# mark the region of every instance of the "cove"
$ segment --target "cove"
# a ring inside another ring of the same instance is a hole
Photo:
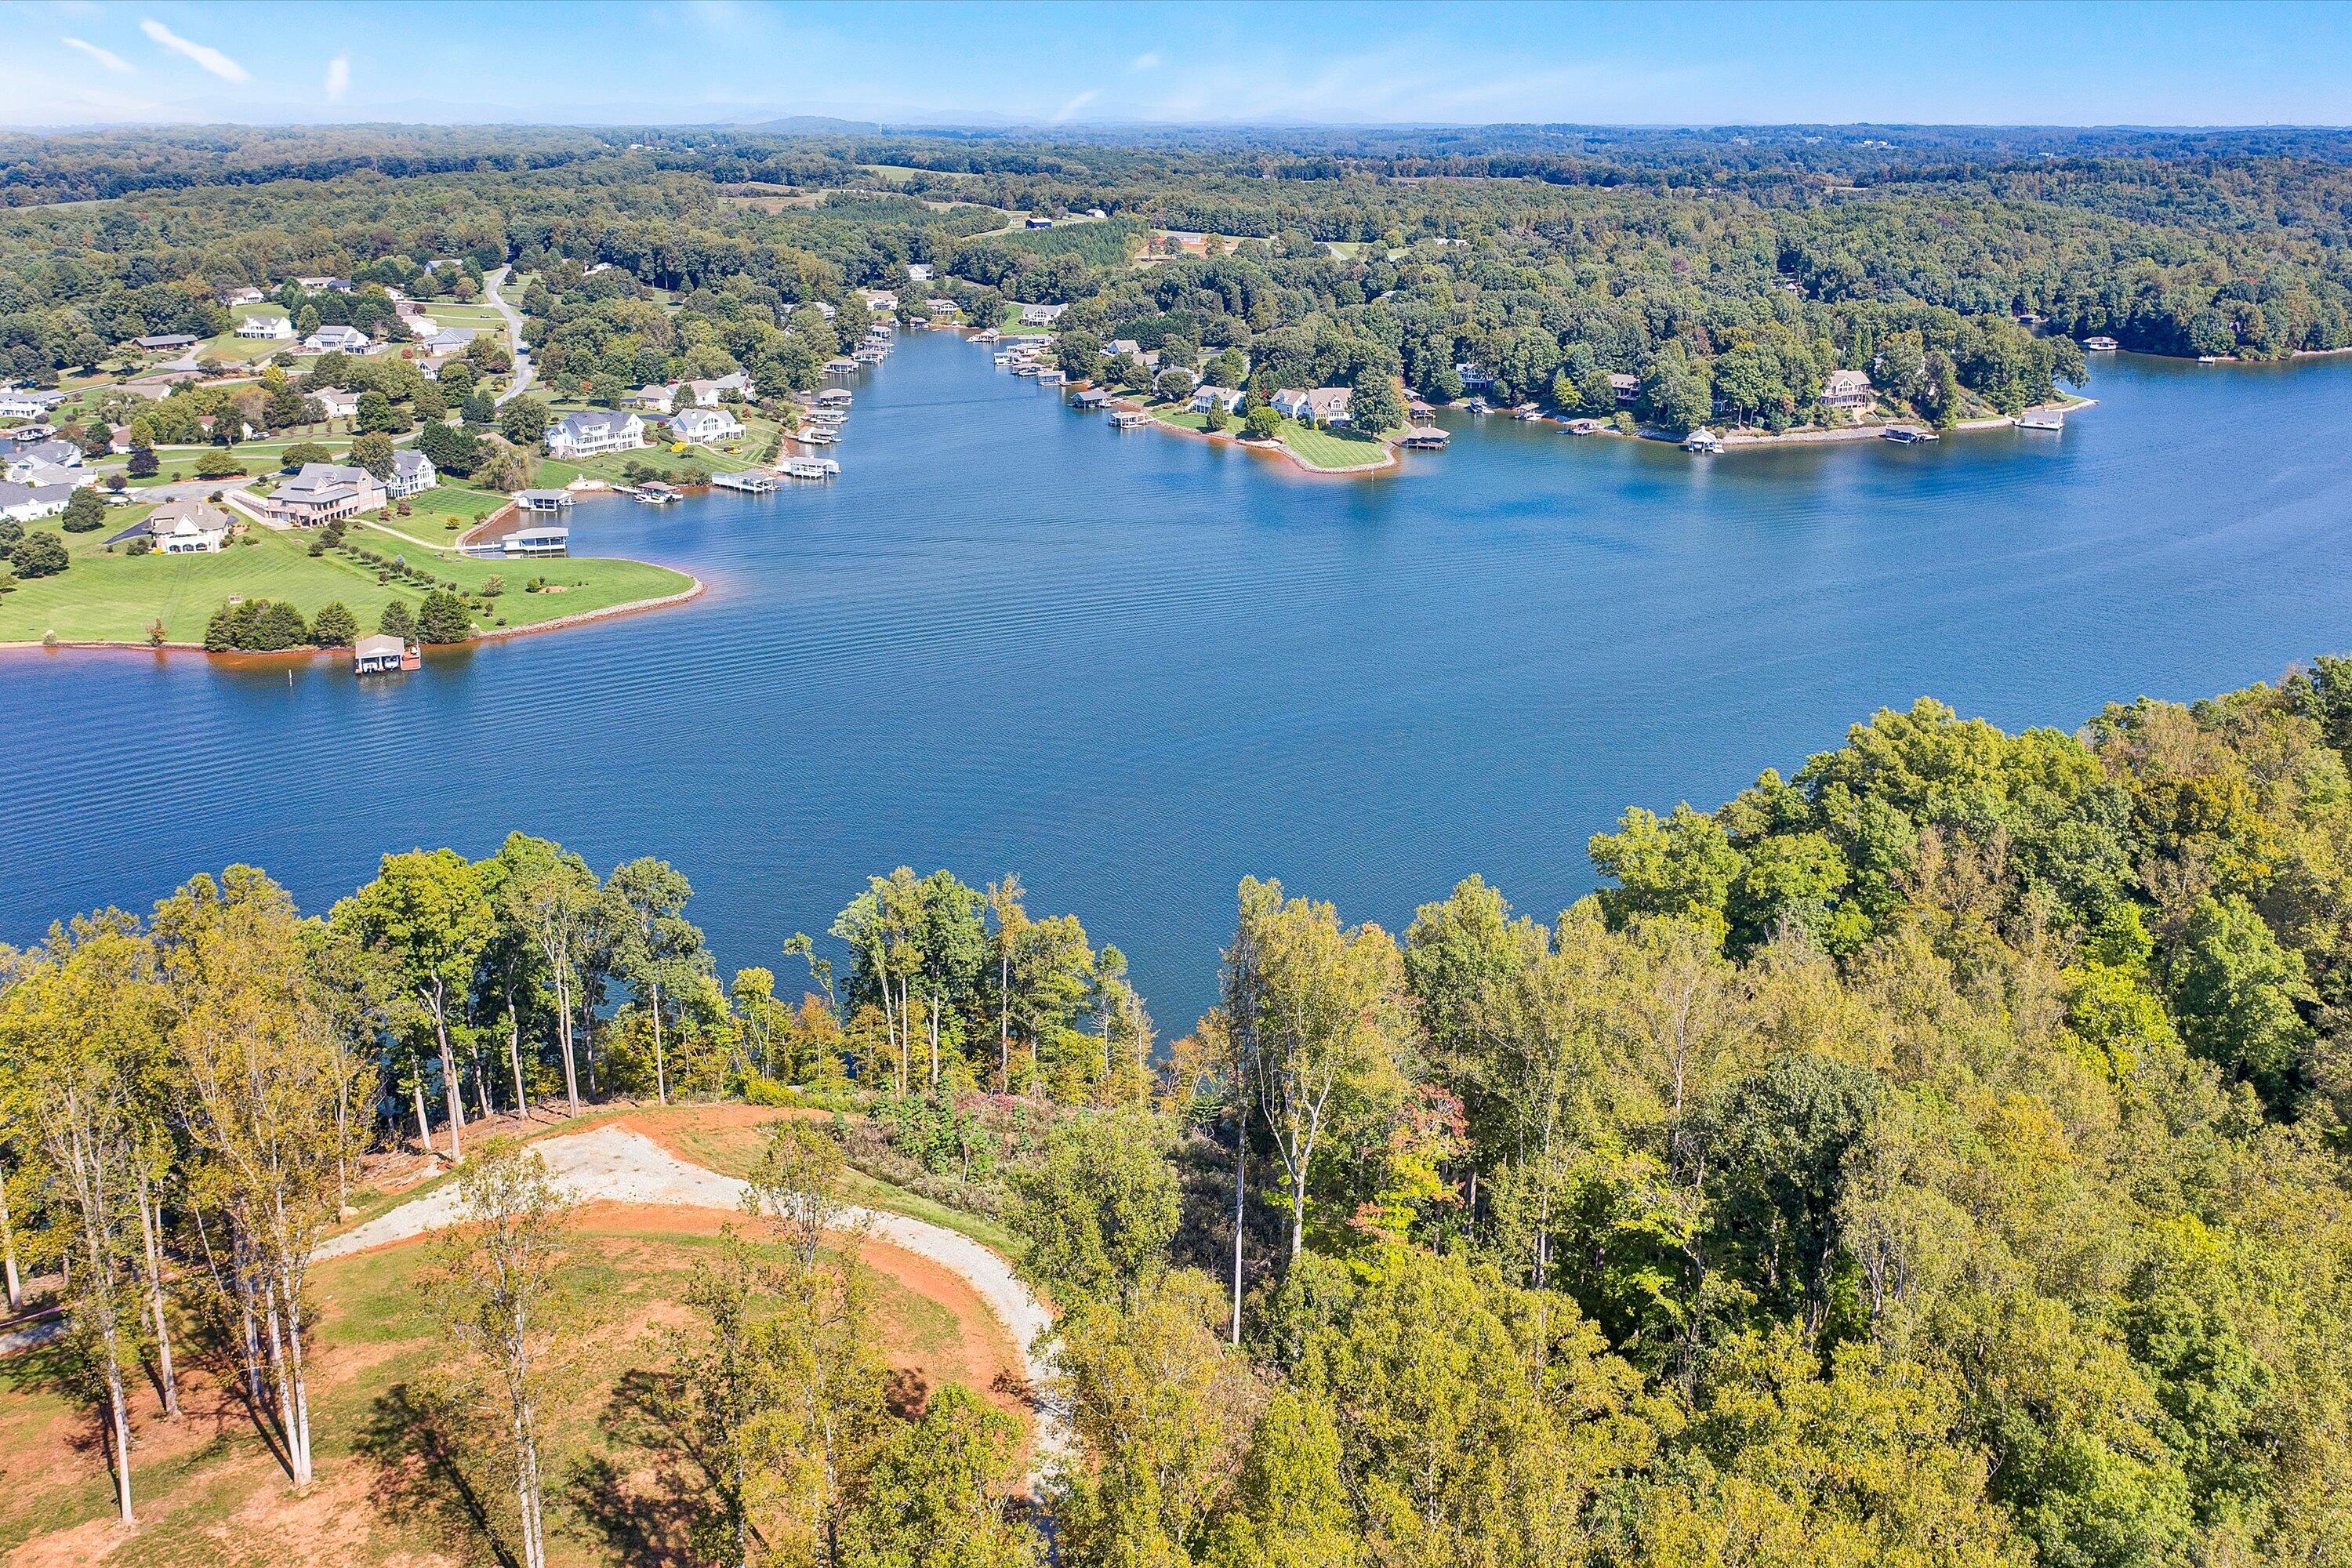
[[[0,734],[12,767],[0,830],[0,941],[35,938],[51,919],[110,902],[139,910],[194,872],[242,859],[268,867],[314,912],[366,878],[383,850],[446,844],[478,857],[517,827],[562,839],[600,868],[649,852],[685,869],[722,968],[759,963],[798,983],[777,947],[794,929],[820,932],[870,871],[947,865],[974,883],[1019,870],[1036,912],[1071,910],[1125,952],[1166,1038],[1211,1005],[1236,880],[1255,872],[1395,929],[1474,869],[1541,919],[1592,886],[1584,841],[1630,804],[1714,805],[1769,765],[1791,768],[1876,708],[1929,694],[2007,726],[2079,723],[2108,700],[2206,696],[2352,642],[2344,578],[2352,518],[2352,363],[2248,370],[2105,356],[2063,437],[2004,430],[1904,450],[1875,442],[1691,457],[1653,444],[1572,437],[1549,426],[1453,419],[1454,445],[1374,479],[1320,479],[1239,450],[1149,431],[1118,434],[948,334],[917,334],[860,383],[838,481],[658,509],[596,500],[574,509],[574,549],[657,561],[704,578],[711,591],[687,606],[433,656],[416,674],[362,685],[337,660],[247,667],[129,650],[0,657]]]

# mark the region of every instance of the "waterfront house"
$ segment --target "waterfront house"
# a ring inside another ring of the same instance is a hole
[[[291,321],[283,314],[262,313],[248,317],[237,326],[235,335],[241,339],[258,340],[289,340],[295,335]]]
[[[957,313],[959,307],[954,300],[942,297],[935,297],[925,300],[926,310],[933,316],[951,316]]]
[[[316,353],[363,353],[370,342],[367,334],[350,325],[334,324],[320,327],[303,341],[303,349]]]
[[[1307,395],[1304,389],[1284,388],[1276,392],[1270,401],[1270,405],[1284,418],[1304,422],[1309,418]]]
[[[2096,335],[2084,339],[2082,346],[2084,351],[2096,353],[2116,352],[2120,348],[2118,341],[2110,336]]]
[[[0,417],[39,419],[64,399],[63,392],[44,392],[10,388],[0,391]]]
[[[1345,426],[1351,422],[1352,390],[1345,387],[1324,387],[1313,389],[1307,394],[1309,414],[1316,423],[1332,426]]]
[[[514,499],[519,508],[526,511],[545,512],[560,512],[571,508],[573,499],[568,489],[531,489],[517,492]]]
[[[307,395],[316,400],[328,420],[355,418],[360,395],[356,391],[338,388],[322,388]]]
[[[411,497],[434,488],[437,483],[437,471],[431,459],[422,452],[413,449],[403,449],[395,452],[394,474],[383,483],[387,495],[396,499]]]
[[[5,474],[8,481],[21,484],[36,482],[33,475],[54,469],[53,482],[81,482],[83,475],[68,475],[63,471],[83,468],[83,455],[79,446],[64,439],[47,439],[17,449],[8,455]]]
[[[1023,305],[1020,316],[1021,324],[1024,326],[1051,326],[1067,308],[1066,304],[1032,303]]]
[[[669,422],[670,429],[681,439],[704,444],[742,434],[744,427],[732,413],[723,408],[696,406],[681,410],[671,416]]]
[[[1238,413],[1246,395],[1239,389],[1205,384],[1195,391],[1189,405],[1192,412],[1206,414],[1213,408],[1220,408],[1227,414]]]
[[[568,458],[639,448],[646,445],[644,420],[632,411],[590,410],[568,414],[547,427],[544,437],[551,457]]]
[[[154,551],[166,554],[218,552],[233,530],[233,520],[225,510],[201,500],[170,501],[159,507],[137,527],[152,540]]]
[[[1859,370],[1841,369],[1832,373],[1827,379],[1820,399],[1823,406],[1848,412],[1858,412],[1869,406],[1873,399],[1873,387],[1866,374]]]
[[[1637,401],[1640,394],[1640,378],[1627,373],[1612,373],[1608,378],[1615,402],[1621,406],[1630,405]]]
[[[1683,449],[1694,453],[1720,453],[1723,449],[1723,443],[1720,437],[1709,429],[1703,426],[1690,431],[1682,443]]]
[[[421,651],[400,637],[381,634],[361,636],[354,644],[352,667],[355,675],[393,672],[421,668]]]
[[[1491,384],[1494,378],[1476,363],[1462,362],[1455,364],[1454,369],[1457,379],[1465,391],[1475,391]]]
[[[383,507],[386,498],[383,485],[369,470],[352,466],[309,462],[262,503],[272,515],[295,526],[315,526]]]
[[[898,303],[898,296],[894,291],[883,289],[861,289],[856,291],[870,311],[895,312]]]
[[[1111,422],[1114,427],[1124,430],[1144,427],[1150,423],[1150,416],[1140,409],[1118,409],[1112,414]]]

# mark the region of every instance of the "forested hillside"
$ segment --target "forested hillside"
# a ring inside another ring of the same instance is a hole
[[[1028,1563],[1044,1560],[1043,1514],[1069,1564],[1909,1564],[2115,1568],[2342,1562],[2352,1553],[2352,1215],[2348,1206],[2352,664],[2315,668],[2203,703],[2116,705],[2076,731],[2007,733],[1924,700],[1710,812],[1633,810],[1591,846],[1605,890],[1539,921],[1473,876],[1392,933],[1269,882],[1243,883],[1217,1009],[1164,1046],[1118,951],[1067,914],[1032,915],[1021,886],[896,871],[855,892],[821,938],[785,942],[803,996],[765,968],[715,975],[682,874],[648,858],[600,877],[555,846],[517,835],[490,858],[400,853],[323,920],[305,921],[253,870],[195,880],[146,918],[96,911],[0,963],[0,1134],[12,1258],[58,1281],[73,1330],[55,1387],[112,1421],[131,1383],[230,1357],[237,1323],[309,1323],[302,1269],[369,1147],[443,1148],[483,1224],[452,1254],[460,1347],[479,1344],[489,1239],[562,1222],[510,1147],[482,1148],[469,1124],[490,1111],[635,1097],[824,1108],[781,1125],[752,1168],[770,1251],[736,1244],[697,1270],[656,1377],[704,1479],[677,1492],[677,1534],[704,1561]],[[847,1164],[1006,1243],[1060,1313],[1050,1403],[1075,1437],[1024,1500],[1008,1419],[949,1392],[917,1412],[884,1401],[854,1262],[819,1258]],[[310,1436],[285,1357],[247,1340],[257,1423]],[[442,1435],[448,1477],[509,1475],[489,1461],[518,1439],[490,1423]],[[509,1540],[536,1500],[460,1510],[457,1545]],[[548,1490],[551,1539],[591,1539],[595,1488]],[[387,1394],[374,1420],[415,1418]]]
[[[650,289],[730,293],[776,329],[795,302],[850,303],[852,287],[903,287],[915,262],[978,321],[1005,300],[1070,304],[1066,328],[1161,352],[1243,350],[1279,384],[1343,384],[1390,373],[1433,399],[1460,395],[1459,364],[1476,365],[1505,400],[1542,400],[1569,414],[1615,414],[1610,374],[1638,377],[1642,416],[1671,430],[1717,418],[1774,429],[1820,420],[1828,374],[1855,368],[1924,418],[2019,410],[2082,374],[2074,339],[2104,333],[2148,353],[2269,358],[2352,344],[2344,139],[2328,133],[1910,132],[1853,127],[1706,133],[1505,130],[1033,140],[1003,135],[772,136],[751,132],[245,131],[10,139],[0,154],[0,370],[35,381],[98,363],[142,332],[222,331],[221,292],[318,272],[360,279],[447,255],[529,271],[608,263]],[[1019,232],[1022,214],[1051,215],[1073,226]]]

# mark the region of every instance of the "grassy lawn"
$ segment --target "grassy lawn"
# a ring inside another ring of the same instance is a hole
[[[424,591],[411,584],[377,582],[375,568],[332,551],[310,556],[310,534],[283,532],[249,524],[242,542],[214,554],[131,556],[105,552],[101,542],[142,514],[136,508],[112,513],[105,529],[87,535],[64,535],[73,563],[64,574],[25,581],[0,600],[0,642],[37,642],[52,634],[61,641],[145,642],[150,626],[161,620],[167,641],[201,642],[208,618],[232,595],[290,602],[308,618],[331,601],[343,602],[370,630],[392,599],[420,605]],[[573,557],[513,562],[437,555],[428,570],[475,593],[492,575],[501,578],[507,592],[493,601],[488,620],[520,627],[680,592],[690,583],[682,574],[641,562]],[[383,555],[417,554],[415,545],[360,528],[351,539]],[[525,594],[522,583],[532,576],[544,576],[561,591]],[[45,520],[33,529],[58,532],[56,520]]]
[[[739,407],[735,411],[745,427],[744,435],[724,440],[716,447],[689,446],[680,453],[665,445],[568,460],[545,459],[541,465],[537,482],[547,487],[561,487],[582,475],[616,485],[631,483],[628,471],[632,467],[652,478],[680,484],[701,484],[714,472],[740,471],[758,467],[774,442],[778,428],[774,421]]]
[[[409,516],[395,515],[386,526],[406,534],[431,542],[454,542],[467,530],[509,503],[508,496],[459,484],[444,484],[408,499]]]
[[[1307,465],[1322,470],[1339,470],[1377,465],[1386,459],[1386,449],[1376,438],[1335,431],[1323,431],[1286,420],[1279,437],[1283,445]]]

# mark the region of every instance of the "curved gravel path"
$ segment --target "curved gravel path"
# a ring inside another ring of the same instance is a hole
[[[559,1183],[580,1199],[739,1211],[748,1184],[677,1158],[641,1133],[610,1125],[532,1142]],[[1050,1353],[1041,1346],[1053,1317],[1003,1257],[977,1242],[948,1228],[886,1211],[852,1207],[845,1212],[845,1226],[938,1264],[966,1281],[1004,1324],[1021,1348],[1032,1388],[1042,1396],[1054,1373]],[[320,1261],[414,1238],[458,1220],[457,1184],[446,1183],[322,1244],[315,1255]],[[1038,1399],[1035,1451],[1041,1459],[1062,1448],[1064,1432],[1051,1404]]]

